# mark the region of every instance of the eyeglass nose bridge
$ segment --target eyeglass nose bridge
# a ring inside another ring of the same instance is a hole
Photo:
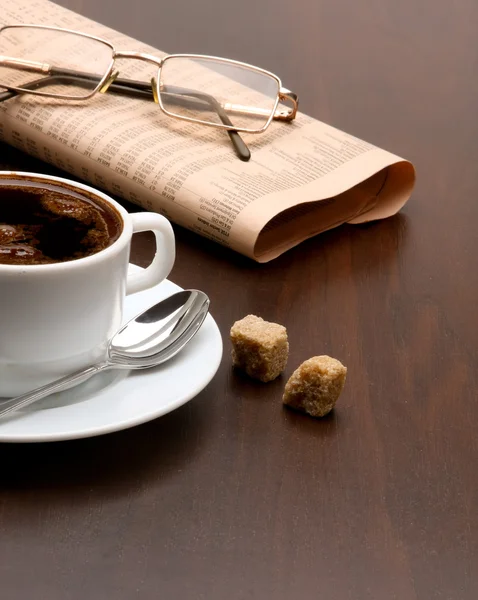
[[[159,58],[150,54],[141,52],[127,51],[114,51],[113,58],[116,59],[132,59],[145,61],[153,64],[160,68],[164,62],[164,58]]]
[[[158,67],[158,75],[160,72],[164,59],[156,57],[147,53],[128,51],[114,51],[113,55],[113,59],[128,59],[142,60],[153,64]],[[119,71],[114,71],[114,62],[106,79],[100,89],[99,92],[104,94],[119,76]],[[153,94],[153,98],[156,103],[159,104],[158,91],[158,86],[156,78],[151,78],[151,85]]]

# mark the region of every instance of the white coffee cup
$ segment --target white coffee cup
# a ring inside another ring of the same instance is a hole
[[[0,398],[19,395],[100,360],[105,355],[107,342],[120,327],[125,296],[151,287],[163,281],[171,271],[175,257],[175,246],[173,230],[169,222],[160,214],[144,212],[130,214],[120,205],[105,194],[88,186],[62,178],[28,173],[0,171],[0,183],[15,180],[27,185],[31,182],[50,184],[66,188],[106,203],[119,215],[122,222],[122,230],[118,238],[108,247],[90,256],[65,262],[33,265],[0,264]],[[131,238],[134,233],[151,230],[156,237],[156,252],[152,262],[142,273],[128,273]]]

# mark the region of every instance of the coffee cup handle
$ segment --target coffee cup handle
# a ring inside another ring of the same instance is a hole
[[[150,265],[142,271],[128,274],[126,289],[126,295],[132,294],[150,288],[164,280],[169,274],[173,266],[175,258],[175,240],[173,230],[168,220],[164,217],[156,213],[135,213],[130,215],[132,221],[133,233],[137,233],[145,231],[153,231],[156,241],[156,248],[155,255]]]

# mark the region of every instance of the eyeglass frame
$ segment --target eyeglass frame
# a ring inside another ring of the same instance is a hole
[[[152,98],[163,113],[170,117],[214,127],[225,130],[229,135],[241,160],[249,160],[250,152],[238,133],[262,133],[267,129],[273,120],[290,121],[294,120],[298,111],[298,96],[283,86],[279,77],[270,71],[236,60],[207,55],[193,54],[167,54],[160,58],[148,53],[132,51],[118,51],[112,43],[98,36],[60,27],[32,24],[13,24],[0,27],[0,35],[5,29],[30,28],[71,34],[105,44],[112,52],[112,57],[105,74],[89,94],[81,96],[75,96],[25,89],[25,87],[7,86],[0,83],[0,87],[19,94],[29,94],[78,102],[87,101],[98,93],[106,93],[109,89],[117,93],[126,93],[130,95],[143,95],[151,85]],[[164,107],[161,97],[161,69],[167,61],[176,58],[209,60],[247,69],[272,78],[277,84],[277,96],[269,116],[264,125],[258,129],[234,126],[224,111],[225,106],[220,105],[214,97],[207,94],[201,94],[210,98],[216,105],[216,110],[221,107],[223,114],[219,114],[223,123],[215,123],[170,112]],[[119,71],[114,71],[116,59],[131,59],[145,61],[158,67],[157,78],[152,78],[150,84],[133,80],[118,78]],[[48,64],[0,56],[10,62],[11,66],[22,67],[51,76],[53,67]],[[63,77],[91,78],[92,74],[63,70]],[[289,102],[293,107],[277,111],[279,102]],[[5,100],[17,94],[0,94],[0,101]],[[41,84],[43,80],[28,83],[28,85]]]

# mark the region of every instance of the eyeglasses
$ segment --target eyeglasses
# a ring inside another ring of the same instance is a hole
[[[228,133],[237,155],[243,160],[250,160],[250,151],[238,133],[263,133],[273,120],[293,121],[298,111],[298,96],[283,87],[279,78],[266,70],[233,60],[203,55],[181,54],[169,55],[159,58],[143,52],[117,51],[111,43],[98,37],[62,28],[36,25],[9,25],[0,29],[0,86],[8,91],[0,95],[0,102],[18,94],[30,94],[76,102],[90,99],[97,93],[111,92],[155,101],[165,115],[191,122],[223,129]],[[150,62],[158,67],[157,76],[152,78],[150,83],[119,78],[119,71],[115,71],[115,60],[129,58]],[[32,73],[43,75],[40,79],[32,78]]]

